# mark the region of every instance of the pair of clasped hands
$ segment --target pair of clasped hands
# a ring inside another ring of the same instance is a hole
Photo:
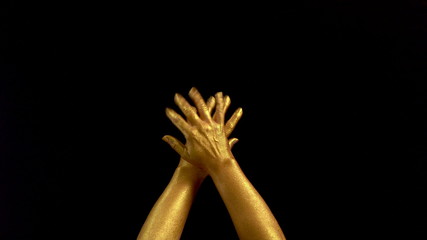
[[[239,107],[232,115],[229,120],[225,122],[225,115],[231,103],[230,97],[219,92],[205,101],[199,91],[193,87],[188,94],[195,106],[191,105],[182,94],[175,93],[174,102],[179,107],[184,117],[171,108],[166,108],[166,115],[185,137],[186,143],[181,142],[173,136],[166,135],[162,138],[180,155],[180,161],[169,183],[150,211],[139,233],[137,240],[163,240],[180,239],[189,212],[197,192],[204,179],[209,175],[212,179],[229,213],[240,239],[252,239],[256,240],[269,239],[286,239],[277,221],[266,203],[245,175],[231,151],[232,147],[239,140],[235,138],[228,138],[244,112]],[[216,226],[212,223],[213,232]]]

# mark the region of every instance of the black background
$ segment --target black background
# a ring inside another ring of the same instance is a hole
[[[426,170],[426,79],[427,5],[425,1],[349,1],[302,1],[280,5],[167,4],[145,4],[133,2],[55,1],[1,1],[0,142],[0,239],[135,239],[148,213],[168,182],[178,162],[178,155],[160,138],[167,133],[183,138],[163,113],[166,106],[174,108],[173,96],[176,91],[185,95],[193,85],[206,97],[220,90],[231,97],[230,115],[239,106],[245,112],[232,136],[241,139],[233,151],[245,173],[269,205],[289,239],[426,239]],[[191,210],[182,239],[237,239],[231,220],[211,180],[206,179]]]

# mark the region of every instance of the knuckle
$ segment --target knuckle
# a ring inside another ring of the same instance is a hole
[[[193,128],[190,129],[190,134],[193,136],[198,135],[198,129],[193,127]]]

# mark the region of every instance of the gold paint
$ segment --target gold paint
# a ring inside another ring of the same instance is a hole
[[[166,240],[179,239],[195,196],[199,187],[207,175],[211,177],[230,215],[236,230],[240,239],[269,240],[286,239],[277,221],[266,203],[245,175],[232,153],[232,146],[239,140],[235,138],[227,139],[244,113],[241,108],[237,109],[224,126],[225,113],[231,103],[228,96],[223,97],[222,92],[215,94],[215,98],[209,98],[207,105],[197,89],[193,87],[188,93],[196,106],[197,112],[190,110],[192,106],[179,94],[175,94],[175,102],[183,112],[188,122],[172,109],[167,109],[166,114],[173,124],[182,132],[186,139],[185,145],[174,137],[166,134],[163,138],[181,157],[179,164],[166,188],[154,205],[142,227],[136,240]],[[215,113],[211,115],[215,105]],[[215,228],[214,221],[211,228]]]

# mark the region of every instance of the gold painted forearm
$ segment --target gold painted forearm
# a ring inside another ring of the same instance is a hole
[[[264,200],[247,178],[243,172],[235,159],[227,159],[222,166],[210,175],[231,217],[239,237],[242,240],[278,240],[276,239],[284,240],[285,237],[276,219],[268,206]]]
[[[197,169],[193,166],[183,160],[182,160],[174,173],[172,178],[164,191],[156,202],[149,214],[136,240],[171,240],[180,239],[181,235],[193,201],[198,189],[206,176],[203,172]]]

